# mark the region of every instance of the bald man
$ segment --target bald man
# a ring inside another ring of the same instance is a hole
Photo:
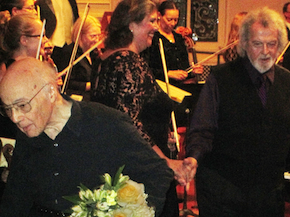
[[[157,217],[161,213],[165,199],[165,195],[170,183],[173,179],[173,173],[167,166],[165,161],[161,159],[141,137],[127,115],[99,104],[90,102],[77,102],[64,95],[61,95],[58,91],[54,69],[49,65],[30,57],[16,62],[9,67],[0,84],[0,96],[2,101],[1,114],[9,117],[17,126],[20,130],[17,136],[15,148],[12,159],[11,168],[0,209],[0,217],[31,216],[67,216],[63,211],[69,209],[73,204],[63,199],[63,196],[78,194],[78,184],[82,183],[91,189],[101,184],[99,177],[105,173],[114,174],[120,166],[125,165],[124,174],[128,174],[131,179],[144,184],[150,205],[155,207]]]

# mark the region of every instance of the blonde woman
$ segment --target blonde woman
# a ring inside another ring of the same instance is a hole
[[[230,44],[239,39],[239,28],[244,18],[247,14],[247,12],[241,12],[237,14],[236,14],[231,24],[231,28],[229,33],[228,40],[227,44]],[[223,53],[223,57],[226,63],[227,62],[228,62],[236,59],[238,56],[236,45],[234,45],[229,48]]]
[[[69,95],[76,94],[82,96],[84,101],[90,101],[90,96],[91,82],[90,82],[92,71],[92,66],[93,62],[97,60],[99,53],[95,51],[93,51],[90,53],[77,64],[73,67],[71,73],[66,93]],[[89,49],[96,43],[99,41],[101,34],[101,25],[99,21],[94,16],[88,15],[83,25],[79,38],[79,44],[76,56],[76,59]],[[73,27],[72,34],[72,41],[74,42],[69,45],[64,46],[62,50],[62,59],[52,57],[54,61],[57,66],[59,71],[61,71],[67,67],[69,63],[73,48],[76,41],[79,30],[82,20],[82,18],[78,18]]]

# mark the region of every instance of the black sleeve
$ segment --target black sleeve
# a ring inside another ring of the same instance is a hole
[[[4,193],[2,199],[0,209],[0,216],[3,217],[16,217],[14,216],[24,217],[29,215],[30,208],[32,207],[32,202],[33,186],[29,185],[31,183],[28,178],[29,176],[29,172],[27,169],[27,162],[26,160],[29,153],[27,146],[24,141],[17,140],[14,151],[7,183],[5,187]]]

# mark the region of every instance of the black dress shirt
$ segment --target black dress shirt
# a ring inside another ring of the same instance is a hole
[[[71,111],[71,116],[63,129],[54,140],[50,139],[44,132],[37,137],[29,138],[23,134],[18,135],[13,157],[11,169],[0,210],[0,217],[8,217],[33,216],[30,212],[31,208],[35,205],[48,208],[52,210],[63,211],[70,208],[74,205],[62,198],[64,196],[77,194],[79,190],[77,187],[81,183],[90,188],[98,187],[102,184],[100,176],[106,173],[114,175],[120,166],[125,165],[123,175],[129,175],[131,179],[145,185],[145,190],[149,195],[149,203],[156,208],[157,217],[161,212],[164,204],[166,192],[173,178],[172,172],[167,166],[165,161],[161,159],[141,137],[132,124],[128,116],[118,111],[96,103],[77,102],[73,101],[73,105]]]

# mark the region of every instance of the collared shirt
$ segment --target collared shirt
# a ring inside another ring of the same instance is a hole
[[[243,58],[244,65],[248,72],[251,79],[253,83],[258,89],[259,85],[260,84],[257,84],[258,77],[260,77],[262,75],[266,81],[266,86],[267,90],[269,90],[269,86],[274,83],[274,65],[267,71],[266,72],[262,74],[253,66],[248,58]]]
[[[71,116],[63,129],[54,140],[50,139],[44,132],[37,137],[29,138],[23,133],[19,134],[16,141],[10,173],[1,205],[0,214],[1,217],[23,216],[40,216],[29,213],[34,203],[39,206],[45,207],[49,210],[63,211],[70,208],[74,205],[62,198],[66,196],[77,194],[79,189],[77,187],[81,183],[91,189],[98,187],[102,184],[100,176],[106,173],[114,175],[120,166],[125,165],[123,174],[128,176],[136,182],[143,183],[149,196],[148,201],[156,207],[156,214],[159,215],[162,210],[164,204],[166,193],[173,178],[172,172],[167,166],[166,162],[160,158],[142,138],[136,130],[128,116],[114,109],[112,109],[100,104],[89,102],[77,102],[73,101],[71,112]]]
[[[190,133],[190,139],[192,144],[198,144],[198,147],[193,147],[187,146],[187,155],[196,158],[197,160],[202,157],[204,153],[210,151],[212,148],[212,144],[211,142],[214,138],[214,132],[218,127],[218,113],[220,100],[219,97],[219,90],[217,82],[214,76],[210,74],[200,94],[197,107],[196,108],[191,122],[190,131],[199,131],[200,127],[203,129],[208,129],[201,132],[199,132],[203,134],[202,137],[207,139],[201,140],[197,137]],[[260,73],[255,69],[247,57],[241,59],[254,85],[258,88],[255,84],[258,77]],[[272,85],[274,81],[274,74],[275,76],[274,65],[267,73],[267,77]]]

